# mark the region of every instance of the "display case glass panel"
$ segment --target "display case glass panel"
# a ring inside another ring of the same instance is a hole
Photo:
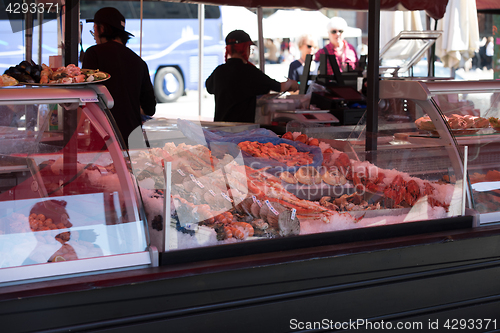
[[[91,88],[79,88],[14,87],[0,89],[0,106],[3,111],[12,111],[13,116],[0,127],[3,143],[0,147],[0,274],[16,276],[16,272],[8,269],[31,266],[36,267],[20,279],[37,278],[40,265],[109,257],[147,251],[148,237],[140,209],[136,184],[133,178],[127,154],[120,143],[106,114],[106,108],[98,93]],[[85,268],[69,268],[66,273],[87,271],[92,271],[93,262],[85,262]],[[7,278],[0,283],[13,279]],[[115,264],[108,264],[111,269]]]
[[[416,65],[429,49],[441,35],[443,31],[401,31],[398,35],[393,38],[381,49],[379,59],[379,71],[382,76],[392,76],[397,77],[401,75],[407,76],[406,72],[413,66]]]
[[[481,223],[495,222],[499,221],[500,205],[499,195],[500,187],[500,107],[500,85],[493,83],[486,89],[451,92],[447,91],[436,93],[435,100],[444,115],[451,132],[455,137],[457,143],[462,151],[467,147],[468,155],[468,167],[469,179],[471,184],[472,202],[473,207],[481,214],[480,219]]]
[[[450,154],[445,147],[419,148],[378,152],[366,152],[353,149],[343,151],[334,147],[334,141],[318,137],[305,139],[304,133],[294,132],[281,136],[263,128],[231,133],[212,130],[198,123],[180,119],[165,131],[163,145],[156,143],[153,148],[130,150],[133,171],[138,181],[147,214],[152,241],[164,252],[203,247],[244,243],[250,241],[263,242],[289,238],[296,239],[296,245],[301,243],[297,238],[324,234],[328,239],[334,232],[409,224],[432,220],[439,221],[464,215],[463,197],[463,179],[457,157],[450,158]],[[429,161],[429,155],[441,162],[439,168]],[[151,123],[144,126],[147,135],[155,126]],[[158,126],[154,131],[157,138],[162,137]]]
[[[467,169],[469,185],[467,206],[478,211],[480,223],[498,222],[500,208],[498,198],[500,175],[500,161],[498,151],[500,136],[500,126],[499,122],[500,84],[496,81],[482,81],[468,82],[435,80],[423,82],[401,81],[389,81],[382,82],[381,97],[397,97],[382,99],[379,120],[383,127],[397,129],[390,143],[402,147],[455,147],[462,161],[467,152]],[[391,114],[399,114],[397,118],[391,118]],[[406,98],[399,97],[406,92]],[[433,159],[438,164],[440,159]]]

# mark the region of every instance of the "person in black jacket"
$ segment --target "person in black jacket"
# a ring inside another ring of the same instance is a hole
[[[141,111],[149,117],[155,114],[156,101],[152,84],[150,78],[147,64],[133,51],[125,46],[132,35],[125,30],[125,17],[114,7],[105,7],[96,12],[93,19],[86,22],[94,22],[93,35],[97,45],[92,46],[86,50],[83,61],[82,68],[87,69],[98,69],[111,75],[110,79],[103,82],[113,97],[114,105],[111,112],[127,147],[129,146],[129,134],[142,125]]]
[[[252,123],[255,121],[256,97],[268,93],[272,90],[277,92],[290,91],[295,91],[299,88],[297,82],[293,80],[289,80],[281,83],[271,78],[265,74],[248,61],[253,43],[247,33],[241,30],[235,30],[226,35],[226,63],[218,66],[206,80],[206,87],[208,92],[215,95],[215,112],[214,121],[237,122],[248,122]]]

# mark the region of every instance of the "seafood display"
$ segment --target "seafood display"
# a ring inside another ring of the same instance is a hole
[[[32,83],[36,83],[40,81],[40,77],[42,69],[42,66],[37,64],[32,61],[30,62],[25,60],[21,62],[17,65],[10,67],[3,73],[15,79],[19,82]]]
[[[490,125],[495,131],[500,132],[500,122],[499,118],[493,117],[489,117],[488,120]]]
[[[357,193],[363,195],[373,197],[373,194],[377,194],[379,198],[376,203],[377,207],[386,208],[397,208],[412,207],[420,200],[426,200],[431,207],[439,206],[448,211],[450,199],[444,198],[441,196],[444,191],[442,184],[434,183],[414,177],[404,173],[381,169],[368,162],[362,162],[349,159],[347,153],[338,153],[332,164],[348,181],[352,183]]]
[[[323,223],[330,223],[338,213],[323,207],[318,203],[297,198],[283,187],[281,179],[269,173],[246,166],[227,154],[219,157],[213,156],[208,148],[200,145],[196,146],[167,144],[163,149],[154,148],[147,154],[142,151],[132,165],[145,165],[144,160],[148,160],[150,170],[158,161],[157,156],[169,157],[172,164],[172,203],[176,209],[174,214],[180,225],[189,228],[194,224],[211,228],[215,233],[218,240],[234,239],[246,239],[250,237],[274,237],[300,233],[299,220],[314,220]],[[144,170],[138,171],[139,184],[144,181]],[[279,218],[285,210],[290,212],[290,218]],[[147,215],[156,216],[158,212]],[[243,233],[238,232],[241,228]]]
[[[204,145],[175,144],[169,142],[162,147],[131,151],[130,167],[141,194],[152,244],[164,243],[164,249],[181,249],[255,240],[295,236],[315,233],[368,227],[375,223],[391,224],[417,220],[417,217],[406,218],[409,209],[420,206],[432,210],[432,218],[447,216],[455,184],[438,184],[423,180],[398,171],[381,169],[367,161],[352,160],[348,154],[331,148],[331,157],[318,167],[308,165],[276,174],[270,173],[268,168],[257,169],[246,165],[244,157],[219,150],[212,151]],[[64,174],[62,157],[53,159],[39,158],[36,171],[43,183],[43,188],[48,197],[62,197],[70,193],[86,194],[99,193],[118,193],[122,191],[114,164],[80,163],[75,164],[77,173],[68,184],[61,180]],[[46,234],[46,241],[59,246],[64,253],[57,253],[51,261],[74,260],[66,239],[73,238],[72,225],[41,211],[29,216],[28,232],[36,232],[40,237]],[[107,224],[115,224],[118,217],[122,222],[128,220],[125,203],[117,196],[106,196],[104,217]],[[307,190],[319,184],[340,189],[338,193],[323,195],[317,199],[304,199],[289,189],[289,185],[304,186]],[[387,210],[397,211],[390,218],[386,218]],[[170,173],[166,174],[167,166]]]
[[[46,65],[42,63],[42,69],[39,84],[65,84],[84,83],[88,83],[105,80],[109,78],[109,74],[95,70],[89,70],[81,69],[73,64],[71,64],[65,67],[61,67],[54,70]]]
[[[308,166],[304,166],[299,168],[295,173],[288,171],[279,172],[278,176],[284,183],[291,184],[296,184],[311,185],[322,184],[322,183],[333,186],[341,186],[346,184],[347,180],[343,174],[335,167],[328,167],[322,166],[318,168]]]
[[[453,114],[449,116],[444,116],[451,130],[455,131],[463,131],[465,134],[477,130],[484,128],[488,128],[490,125],[490,121],[486,118],[475,116],[469,115],[465,115]],[[436,131],[436,127],[428,115],[418,118],[415,122],[416,127],[421,130],[429,131],[433,132]]]
[[[14,78],[6,74],[4,74],[0,76],[0,87],[5,86],[12,86],[18,84],[18,81]]]
[[[269,142],[265,143],[245,141],[238,143],[239,148],[250,155],[256,157],[271,159],[285,164],[290,167],[311,164],[313,161],[313,157],[311,153],[307,152],[299,152],[296,147],[286,143],[274,144]]]
[[[45,64],[38,65],[32,61],[22,61],[21,63],[6,70],[4,74],[0,79],[0,86],[15,85],[20,82],[22,83],[47,85],[85,83],[89,83],[106,80],[111,76],[104,72],[97,70],[85,69],[81,69],[75,65],[71,64],[57,68],[51,68]]]
[[[162,148],[155,148],[139,152],[131,161],[144,198],[160,201],[164,200],[165,177],[162,173],[164,163],[171,163],[171,227],[176,229],[174,236],[177,248],[202,246],[254,239],[283,237],[310,233],[315,228],[326,230],[340,230],[367,226],[371,221],[364,222],[364,214],[351,215],[353,212],[408,208],[421,204],[438,208],[441,214],[447,214],[454,185],[433,183],[393,170],[379,169],[371,163],[353,160],[345,153],[330,148],[333,156],[326,165],[320,167],[302,166],[296,172],[284,171],[276,175],[268,173],[266,169],[255,169],[245,165],[243,159],[221,153],[216,157],[206,146],[168,143]],[[308,185],[324,183],[334,186],[350,185],[354,193],[340,193],[335,196],[323,196],[319,201],[302,199],[287,190],[287,184]],[[163,205],[145,204],[148,219],[158,219]],[[188,239],[190,245],[180,244]]]
[[[306,134],[298,132],[287,132],[281,136],[283,137],[281,138],[289,140],[301,142],[312,146],[316,146],[320,147],[323,153],[333,153],[333,151],[331,147],[323,142],[316,138],[308,137]]]

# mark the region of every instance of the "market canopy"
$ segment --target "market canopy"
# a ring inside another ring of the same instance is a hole
[[[476,5],[478,13],[479,12],[494,14],[500,14],[500,2],[497,0],[476,0]]]
[[[322,8],[329,8],[355,10],[368,10],[369,6],[371,0],[195,0],[189,2],[213,5],[236,6],[240,6],[252,8],[262,7],[273,8],[297,8],[318,10]],[[408,10],[412,11],[419,10],[425,10],[428,15],[435,19],[439,19],[443,17],[447,6],[448,0],[380,0],[380,9],[385,10]]]

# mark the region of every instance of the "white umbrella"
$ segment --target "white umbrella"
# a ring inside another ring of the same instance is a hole
[[[456,68],[463,65],[466,61],[474,56],[474,52],[478,46],[479,42],[479,37],[476,2],[469,0],[449,0],[444,17],[438,21],[437,30],[443,30],[443,35],[436,41],[436,55],[442,60],[444,67]]]
[[[385,23],[380,25],[380,48],[383,48],[392,38],[396,36],[402,31],[422,31],[423,27],[421,17],[421,11],[380,11],[380,22],[388,22],[388,24]]]
[[[265,38],[293,38],[298,37],[304,34],[310,34],[319,39],[324,38],[328,38],[327,24],[330,19],[319,11],[304,10],[296,9],[294,10],[278,10],[273,14],[263,20],[263,33]],[[343,33],[343,37],[360,37],[362,33],[362,29],[349,27]]]
[[[222,25],[222,29],[224,38],[230,32],[238,29],[243,30],[249,34],[252,40],[258,40],[258,19],[256,14],[249,10],[243,7],[235,6],[221,6]]]

